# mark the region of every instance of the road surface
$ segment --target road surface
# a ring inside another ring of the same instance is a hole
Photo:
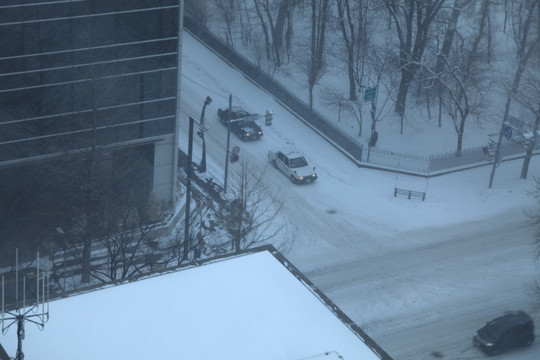
[[[215,56],[187,35],[184,48],[181,115],[186,120],[180,124],[181,148],[187,151],[187,116],[199,114],[207,95],[215,100],[206,108],[208,174],[218,182],[223,182],[226,147],[226,130],[217,117],[217,109],[228,106],[228,94],[233,92],[233,103],[264,115],[265,108],[274,109],[274,125],[263,128],[264,136],[260,141],[242,142],[231,134],[231,146],[240,146],[240,162],[229,166],[231,180],[238,172],[243,161],[254,174],[264,174],[265,191],[274,194],[284,203],[280,220],[286,226],[274,245],[386,351],[397,360],[420,359],[483,359],[484,355],[472,347],[472,334],[487,321],[507,310],[526,310],[540,323],[534,309],[535,296],[532,292],[536,271],[533,244],[534,230],[527,226],[523,208],[508,206],[508,211],[496,211],[470,223],[464,211],[469,204],[450,201],[447,193],[454,191],[461,196],[470,186],[471,178],[452,177],[452,189],[444,179],[431,182],[427,201],[393,199],[392,192],[397,178],[392,174],[359,168],[268,96],[227,65],[215,63],[207,67],[199,61]],[[295,186],[282,174],[271,166],[266,158],[268,150],[291,147],[302,150],[317,169],[319,177],[316,183],[305,186]],[[540,340],[528,349],[497,357],[501,359],[522,360],[540,358]],[[199,138],[195,136],[194,161],[198,161],[201,151]],[[490,192],[489,196],[500,196],[512,199],[511,195]],[[414,218],[418,223],[408,224]]]

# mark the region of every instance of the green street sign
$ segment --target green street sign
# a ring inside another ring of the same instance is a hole
[[[364,98],[364,102],[372,102],[375,100],[376,96],[376,87],[371,87],[373,88],[366,88]]]

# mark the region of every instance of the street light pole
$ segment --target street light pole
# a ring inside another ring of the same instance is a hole
[[[229,99],[229,106],[227,114],[227,138],[226,153],[225,166],[224,187],[224,193],[228,192],[227,191],[228,168],[229,160],[230,138],[230,124],[231,120],[232,102],[232,94],[230,94]]]
[[[189,251],[189,247],[191,242],[189,229],[190,225],[190,214],[191,192],[192,161],[193,139],[193,124],[197,123],[201,132],[202,133],[208,129],[207,127],[198,122],[192,117],[190,115],[189,120],[188,157],[186,167],[185,165],[187,179],[186,180],[186,198],[185,213],[184,236],[184,241],[183,258],[179,258],[179,264],[183,259],[187,259]]]
[[[199,172],[206,172],[206,151],[204,133],[203,131],[199,131],[198,134],[201,137],[202,141],[202,158],[199,167]],[[203,127],[204,125],[204,118],[205,110],[206,106],[210,104],[212,100],[208,95],[205,101],[201,112],[200,123]]]

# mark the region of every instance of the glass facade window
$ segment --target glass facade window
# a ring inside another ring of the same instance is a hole
[[[180,0],[83,0],[79,1],[53,0],[1,0],[0,5],[0,128],[0,162],[55,153],[97,145],[106,145],[174,133],[175,129],[178,64],[178,33]]]

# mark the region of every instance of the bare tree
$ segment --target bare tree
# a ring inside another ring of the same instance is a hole
[[[515,97],[515,100],[528,110],[535,120],[530,125],[530,131],[528,134],[524,134],[525,138],[525,144],[526,154],[522,166],[520,178],[525,179],[527,178],[530,161],[532,157],[533,151],[538,142],[540,126],[540,72],[537,68],[526,70],[524,80]]]
[[[471,114],[473,114],[480,105],[487,90],[482,90],[481,80],[477,77],[481,77],[482,71],[477,67],[473,69],[472,64],[466,62],[461,64],[452,64],[445,58],[445,69],[438,74],[434,74],[438,85],[445,88],[449,100],[440,99],[442,107],[445,108],[448,114],[452,119],[457,136],[457,143],[456,154],[458,157],[461,153],[466,122]]]
[[[534,189],[528,194],[535,199],[537,203],[537,208],[526,212],[528,219],[529,225],[535,228],[535,235],[533,240],[535,249],[535,255],[537,260],[540,259],[540,179],[536,177],[534,179]],[[538,300],[540,300],[540,283],[537,279],[535,282],[534,289]]]
[[[248,8],[247,7],[246,0],[239,0],[237,9],[240,28],[240,33],[241,37],[242,45],[245,46],[249,45],[251,41],[251,35],[252,31],[251,20],[249,14]]]
[[[458,21],[463,9],[471,0],[454,0],[454,2],[450,16],[447,22],[444,38],[441,48],[437,56],[437,62],[434,69],[435,73],[441,73],[444,68],[452,47],[457,28]],[[438,86],[439,103],[438,122],[438,126],[442,127],[442,111],[444,86]],[[484,3],[489,3],[490,0],[484,0]]]
[[[288,52],[290,45],[290,39],[292,32],[292,14],[299,1],[297,0],[254,0],[255,9],[263,31],[266,47],[267,58],[272,58],[276,67],[282,66],[284,41]]]
[[[130,200],[123,201],[121,206],[117,206],[112,202],[101,209],[101,214],[97,220],[99,227],[99,237],[93,241],[93,252],[92,261],[89,272],[91,278],[101,282],[106,282],[121,279],[125,279],[167,267],[171,260],[171,253],[168,242],[157,240],[160,221],[164,220],[166,206],[155,199],[151,199],[145,208],[141,208],[133,193]],[[70,227],[65,226],[57,228],[62,240],[61,244],[56,247],[51,257],[52,267],[52,277],[61,292],[74,288],[85,282],[77,280],[75,276],[80,273],[82,260],[82,247],[81,238],[86,230],[81,227],[86,225],[82,222]]]
[[[351,0],[337,0],[337,17],[346,53],[346,60],[349,83],[349,100],[354,101],[357,99],[356,88],[362,86],[361,81],[363,73],[356,65],[358,62],[358,58],[365,54],[365,50],[368,45],[368,33],[367,28],[369,8],[369,0],[353,0],[353,4],[351,7]]]
[[[537,259],[540,259],[540,178],[534,176],[534,188],[529,191],[529,195],[536,200],[537,205],[535,209],[526,211],[526,213],[528,220],[528,224],[534,228],[535,228],[535,235],[533,240],[535,248],[535,254]],[[540,284],[537,280],[536,283],[535,290],[537,295],[540,299]]]
[[[539,32],[534,26],[538,27],[540,20],[538,14],[540,0],[529,0],[525,1],[515,0],[510,0],[512,11],[512,31],[514,40],[516,43],[516,68],[512,85],[506,103],[496,151],[489,182],[489,188],[492,187],[496,169],[500,159],[500,154],[503,135],[503,128],[509,118],[511,103],[518,91],[522,76],[526,69],[529,60],[533,54],[538,53],[539,49]]]
[[[483,79],[487,69],[480,62],[481,55],[480,43],[485,34],[484,26],[482,22],[474,36],[468,38],[455,29],[450,33],[446,31],[445,41],[441,50],[438,54],[435,66],[435,71],[430,71],[439,90],[439,108],[444,108],[452,120],[457,136],[456,154],[458,157],[461,153],[466,122],[471,114],[475,113],[481,105],[489,87],[485,85]],[[448,44],[447,40],[450,35],[452,39],[457,32],[460,42]],[[467,1],[456,1],[455,6],[460,6],[459,13],[463,9],[460,7],[466,5]],[[458,10],[454,8],[452,12],[455,17]],[[484,8],[482,14],[488,13]],[[470,45],[466,42],[470,39]]]
[[[446,0],[385,0],[385,4],[396,31],[399,44],[399,66],[401,70],[401,79],[396,100],[395,111],[401,118],[400,134],[403,134],[403,118],[405,111],[407,95],[411,84],[418,70],[421,66],[421,62],[429,39],[430,27],[442,6]]]
[[[324,56],[325,40],[327,23],[330,7],[329,0],[315,0],[311,2],[311,32],[310,45],[307,54],[307,59],[304,59],[303,68],[307,75],[307,79],[309,95],[309,104],[310,108],[313,108],[313,89],[323,75],[325,66]]]
[[[377,88],[377,95],[375,100],[366,105],[362,96],[357,96],[355,100],[351,100],[339,90],[331,87],[324,87],[321,93],[325,105],[334,107],[338,112],[338,122],[342,113],[352,115],[359,125],[358,136],[361,137],[363,132],[364,113],[366,106],[370,107],[369,111],[371,123],[370,128],[370,140],[376,131],[376,124],[381,121],[390,100],[390,95],[394,89],[393,84],[387,72],[388,64],[391,57],[390,53],[386,47],[378,47],[373,44],[364,48],[361,55],[356,57],[355,70],[356,81],[362,80],[363,85],[358,88],[363,89],[368,86]],[[384,87],[384,92],[378,92],[380,87]]]
[[[224,210],[224,226],[231,239],[233,251],[238,253],[257,244],[265,242],[273,238],[279,233],[283,227],[276,223],[276,219],[282,208],[282,203],[265,188],[263,184],[264,172],[257,176],[249,169],[247,164],[242,164],[242,170],[232,187],[231,195],[233,199]]]
[[[155,224],[160,222],[164,217],[163,207],[155,203],[149,203],[152,212],[151,219],[139,209],[132,193],[131,199],[125,202],[121,209],[115,210],[115,214],[104,213],[102,224],[104,230],[99,242],[106,251],[105,262],[100,266],[92,267],[91,272],[92,277],[104,282],[113,280],[130,278],[135,275],[150,272],[157,262],[161,261],[158,249],[159,244],[152,234]],[[106,213],[112,209],[105,209]]]
[[[237,5],[236,0],[214,0],[222,19],[224,20],[227,29],[225,33],[225,39],[227,44],[232,47],[234,46],[233,26],[235,17],[235,8]]]
[[[255,7],[257,16],[259,20],[263,32],[265,43],[266,60],[270,60],[272,57],[273,52],[272,51],[272,46],[270,36],[270,32],[269,32],[267,23],[261,9],[262,5],[260,5],[260,1],[256,0],[254,0]]]
[[[372,143],[376,136],[378,138],[378,134],[376,135],[376,126],[377,122],[381,121],[387,105],[390,100],[390,96],[394,85],[387,75],[387,70],[391,55],[386,47],[379,48],[375,46],[368,47],[369,53],[369,59],[368,63],[370,76],[369,81],[377,88],[377,95],[375,100],[371,103],[370,114],[371,123],[370,130],[370,148],[373,144]],[[380,99],[381,92],[380,90],[381,86],[385,89],[384,96]]]
[[[89,150],[79,154],[64,157],[58,161],[50,164],[48,168],[53,175],[48,179],[54,184],[55,191],[49,191],[39,196],[50,204],[41,215],[54,223],[62,241],[61,247],[68,246],[72,255],[82,267],[81,282],[86,283],[90,281],[92,251],[96,243],[109,240],[121,232],[127,237],[127,233],[134,230],[128,226],[141,228],[143,224],[149,226],[157,219],[155,206],[145,194],[149,186],[142,174],[148,171],[136,149],[127,149],[111,151],[95,151],[91,158],[86,154]],[[94,160],[90,167],[89,158]],[[134,219],[138,219],[140,223],[135,223]]]
[[[199,24],[206,27],[208,20],[208,4],[206,1],[190,0],[184,0],[184,13],[192,17]]]

